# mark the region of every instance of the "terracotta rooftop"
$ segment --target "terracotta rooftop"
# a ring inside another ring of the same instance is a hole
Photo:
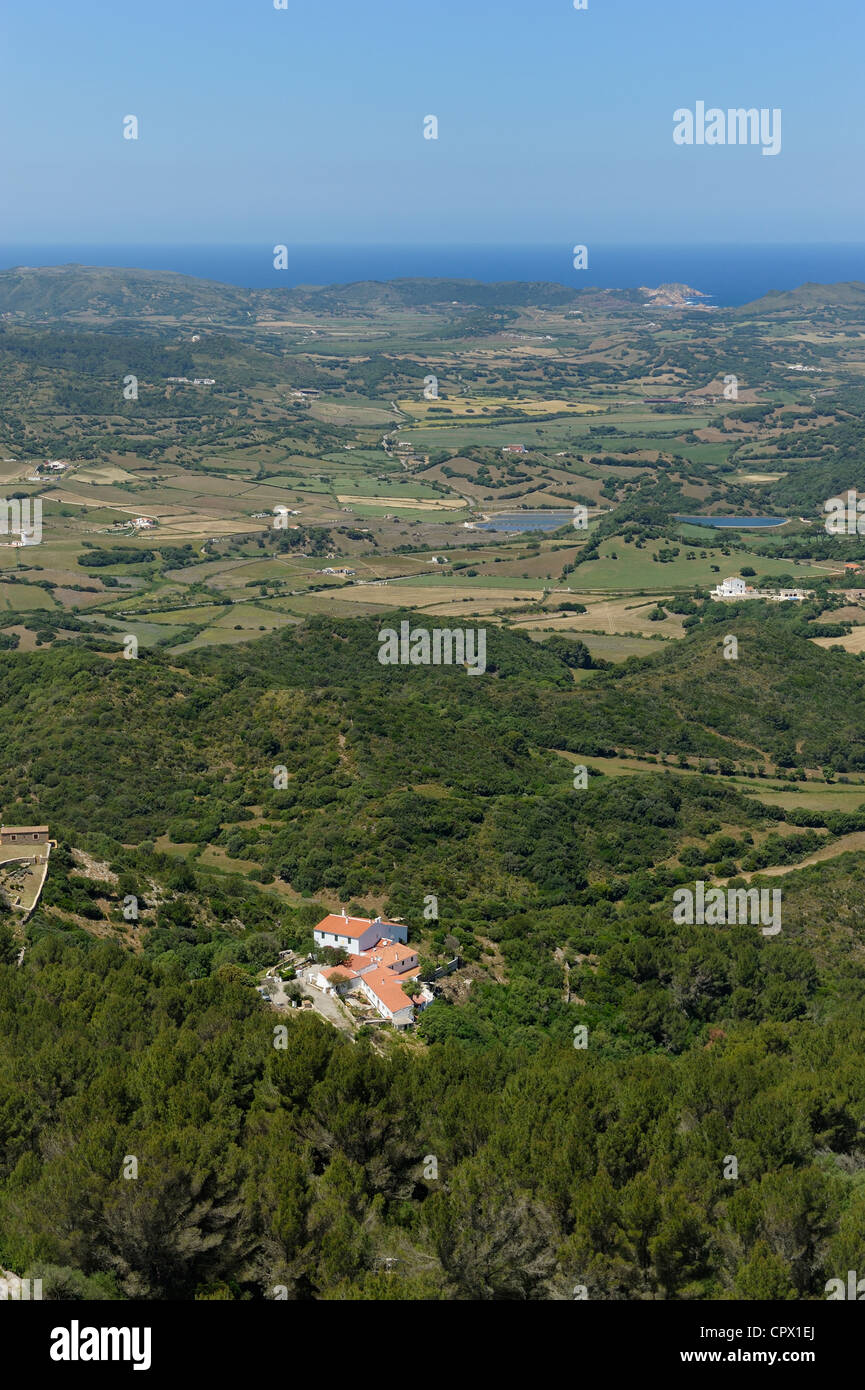
[[[386,967],[378,967],[362,976],[364,981],[382,1001],[391,1012],[396,1012],[411,1004],[411,997],[402,989],[401,981],[417,978],[420,972],[419,967],[398,976]]]
[[[380,921],[382,927],[389,925],[386,921],[379,919],[367,919],[347,916],[342,914],[329,914],[314,927],[314,931],[350,937],[357,939],[367,931],[374,924],[374,920]]]

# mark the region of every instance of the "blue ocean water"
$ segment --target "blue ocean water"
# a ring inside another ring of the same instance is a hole
[[[556,282],[575,287],[634,288],[672,282],[684,283],[710,297],[706,302],[721,306],[743,304],[772,290],[788,290],[807,282],[826,283],[865,279],[865,243],[781,244],[673,246],[589,245],[589,269],[575,272],[570,245],[301,245],[289,247],[289,267],[283,271],[274,270],[271,245],[0,245],[0,267],[79,264],[169,270],[247,288],[283,287],[416,277],[470,278],[488,282],[512,280]]]

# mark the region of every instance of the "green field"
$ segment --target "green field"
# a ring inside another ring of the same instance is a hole
[[[743,564],[755,569],[757,579],[789,572],[803,583],[811,576],[825,575],[825,569],[815,564],[798,564],[781,556],[773,560],[743,552],[732,553],[727,556],[707,550],[707,559],[700,559],[700,546],[683,541],[679,544],[680,556],[663,564],[652,559],[652,552],[671,547],[669,542],[650,542],[641,550],[615,537],[601,546],[599,560],[585,562],[579,569],[580,585],[588,590],[618,590],[655,588],[688,589],[697,586],[712,588],[728,575],[738,574]],[[695,560],[687,559],[688,554],[695,554]],[[613,552],[618,559],[611,558]]]

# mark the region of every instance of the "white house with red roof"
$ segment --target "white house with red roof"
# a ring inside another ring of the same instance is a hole
[[[398,1027],[409,1026],[414,1020],[414,1004],[425,1006],[431,998],[419,981],[417,994],[410,997],[403,988],[403,981],[419,978],[420,968],[416,950],[406,944],[407,930],[404,924],[348,917],[344,915],[329,914],[313,931],[316,944],[349,950],[349,959],[345,964],[320,968],[315,980],[316,986],[330,993],[360,992],[369,1001],[381,1016]],[[399,932],[397,940],[391,933]]]
[[[313,935],[316,945],[338,947],[351,951],[363,952],[382,938],[401,943],[407,942],[407,929],[404,923],[389,922],[377,917],[373,920],[353,917],[342,914],[328,914],[314,930]]]

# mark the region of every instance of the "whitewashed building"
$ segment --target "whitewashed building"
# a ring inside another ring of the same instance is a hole
[[[744,596],[748,587],[745,580],[742,578],[734,576],[725,578],[722,584],[718,586],[715,592],[722,597]]]
[[[348,949],[349,959],[342,965],[320,967],[314,981],[318,988],[332,994],[361,993],[383,1018],[398,1027],[407,1027],[413,1023],[415,1006],[425,1007],[433,997],[429,991],[418,979],[417,990],[410,996],[403,988],[402,981],[416,980],[420,972],[417,951],[406,944],[407,930],[403,924],[352,918],[331,913],[313,932],[317,944]]]
[[[407,928],[405,924],[386,921],[377,916],[374,920],[352,917],[342,914],[329,914],[314,928],[313,935],[316,945],[337,947],[362,954],[382,938],[405,944],[407,940]]]

